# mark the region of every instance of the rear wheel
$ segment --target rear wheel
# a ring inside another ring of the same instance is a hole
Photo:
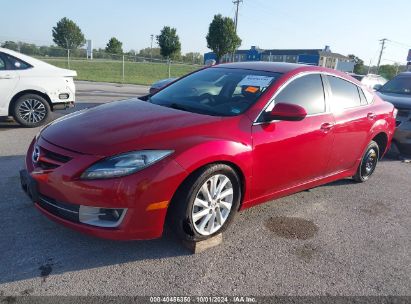
[[[170,207],[169,218],[168,218],[173,230],[178,234],[180,238],[193,241],[200,241],[209,238],[222,232],[227,228],[239,206],[241,198],[241,184],[238,176],[232,168],[223,164],[215,164],[203,168],[188,178],[180,188],[176,194]]]
[[[378,144],[374,141],[371,141],[367,147],[356,173],[353,177],[354,180],[358,182],[364,182],[368,180],[374,172],[379,160],[379,148]]]
[[[48,120],[51,110],[49,105],[47,101],[42,97],[38,95],[34,94],[25,94],[17,99],[13,106],[12,111],[13,116],[16,121],[20,124],[25,127],[37,127],[44,124]]]

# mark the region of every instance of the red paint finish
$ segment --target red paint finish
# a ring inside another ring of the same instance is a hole
[[[330,112],[304,117],[302,108],[300,121],[275,121],[267,123],[255,123],[261,113],[276,93],[292,78],[303,73],[327,73],[349,80],[361,86],[347,75],[332,70],[316,67],[287,64],[261,63],[237,63],[213,67],[241,68],[285,73],[243,114],[232,117],[217,117],[186,112],[156,105],[136,99],[106,104],[53,123],[42,131],[41,136],[30,144],[26,159],[26,167],[31,176],[37,181],[39,193],[57,201],[71,204],[109,208],[129,208],[125,217],[119,228],[100,228],[68,221],[50,213],[37,205],[40,210],[53,220],[79,231],[101,237],[116,239],[149,239],[161,236],[167,211],[166,208],[147,211],[148,205],[172,200],[174,193],[187,177],[196,170],[210,163],[224,162],[234,167],[241,177],[243,189],[242,209],[273,199],[354,174],[366,146],[377,134],[384,133],[389,145],[395,128],[394,108],[375,96],[373,104],[335,113]],[[125,177],[102,180],[83,180],[79,177],[89,167],[103,158],[130,151],[155,149],[174,150],[173,154],[141,171]],[[35,144],[42,150],[67,156],[70,160],[55,168],[45,170],[33,164],[31,157]]]

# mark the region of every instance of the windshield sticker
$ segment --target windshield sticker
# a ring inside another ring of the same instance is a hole
[[[256,93],[261,89],[258,87],[253,86],[249,86],[247,87],[246,87],[245,91],[251,93],[255,94]]]
[[[247,86],[264,88],[269,86],[272,81],[274,77],[263,76],[257,75],[247,75],[246,77],[242,79],[238,85],[241,86]]]

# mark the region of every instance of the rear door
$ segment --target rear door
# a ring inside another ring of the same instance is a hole
[[[4,116],[8,115],[8,109],[10,101],[13,96],[12,95],[16,86],[17,86],[19,78],[17,72],[13,70],[10,61],[9,63],[5,54],[0,52],[0,115]]]
[[[335,120],[335,125],[333,130],[335,137],[333,148],[328,169],[329,174],[342,171],[352,169],[358,159],[362,156],[364,147],[368,144],[367,142],[370,131],[376,119],[376,114],[368,104],[362,89],[353,83],[338,77],[331,76],[327,76],[327,82],[329,86],[331,97],[331,107]]]
[[[292,80],[276,95],[265,111],[270,111],[276,103],[290,103],[300,105],[306,109],[308,116],[300,121],[275,121],[268,123],[257,122],[252,126],[253,146],[253,179],[254,197],[262,197],[309,181],[320,177],[324,175],[329,161],[333,139],[332,127],[334,123],[333,115],[328,112],[321,74],[307,74],[298,76]]]

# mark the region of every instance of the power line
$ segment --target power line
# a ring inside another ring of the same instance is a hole
[[[400,42],[392,40],[388,40],[388,41],[403,47],[411,49],[411,45],[410,45]]]

